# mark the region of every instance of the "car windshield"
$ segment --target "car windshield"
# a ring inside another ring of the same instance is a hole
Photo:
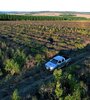
[[[57,64],[58,60],[54,59],[51,60],[52,63]]]

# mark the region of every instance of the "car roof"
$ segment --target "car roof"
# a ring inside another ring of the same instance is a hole
[[[66,59],[62,56],[58,56],[60,55],[56,56],[52,59],[55,59],[61,61],[63,60],[61,59]]]

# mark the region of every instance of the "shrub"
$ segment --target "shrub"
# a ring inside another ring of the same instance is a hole
[[[57,82],[55,90],[56,95],[60,100],[61,98],[61,97],[63,93],[63,89],[59,88],[61,87],[61,83]]]
[[[65,100],[81,100],[80,93],[81,95],[79,88],[78,90],[78,86],[77,88],[73,93],[72,95],[69,95],[65,97]]]
[[[12,96],[12,100],[21,100],[21,98],[20,97],[17,89],[14,90],[16,91],[14,91]]]
[[[24,64],[26,60],[26,56],[24,52],[19,50],[18,49],[15,53],[13,58],[16,63],[17,61],[17,65],[18,63],[21,68]]]
[[[4,64],[5,66],[5,70],[9,72],[13,75],[13,74],[21,72],[20,71],[20,66],[12,59],[8,59],[6,60],[5,60]]]
[[[35,60],[37,64],[40,64],[42,61],[43,60],[41,55],[39,54],[38,53],[35,57]]]
[[[56,85],[55,92],[56,96],[60,99],[63,99],[61,97],[63,93],[63,89],[61,87],[61,82],[62,74],[62,70],[61,69],[59,70],[55,70],[54,73],[53,73],[56,81]]]
[[[61,69],[59,70],[56,69],[53,74],[55,78],[56,81],[59,81],[62,77],[62,70]]]

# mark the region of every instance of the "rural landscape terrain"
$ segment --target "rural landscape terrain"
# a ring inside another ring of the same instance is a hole
[[[0,12],[1,14],[5,14],[18,15],[26,15],[39,16],[55,16],[68,15],[73,15],[79,17],[83,17],[90,18],[90,12],[76,12],[70,11],[72,12],[69,11],[65,11],[67,12],[63,11],[62,12],[58,11],[40,11],[36,12],[38,11],[34,12],[36,11],[32,12],[25,12],[21,11],[23,12],[18,11],[20,12],[14,11],[9,11],[7,12],[3,11],[5,12]]]
[[[71,14],[67,14],[61,15],[61,17],[56,15],[54,16],[50,15],[50,16],[35,15],[31,16],[27,15],[0,14],[0,100],[90,100],[90,21],[89,17],[81,16],[76,16]],[[61,68],[55,69],[55,70],[51,72],[45,69],[45,63],[55,56],[56,55],[62,55],[67,56],[71,58],[71,61],[68,66],[66,66],[60,69]]]

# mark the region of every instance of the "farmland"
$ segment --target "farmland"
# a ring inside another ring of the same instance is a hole
[[[0,71],[0,99],[7,100],[14,98],[15,92],[18,96],[16,97],[19,98],[20,95],[21,100],[31,99],[42,100],[53,99],[58,100],[56,99],[62,98],[66,100],[70,100],[67,98],[72,98],[77,97],[77,100],[84,99],[88,100],[90,97],[90,76],[89,78],[90,72],[90,22],[88,21],[62,21],[58,20],[52,21],[32,21],[26,20],[28,21],[0,21],[0,66],[1,70]],[[68,56],[73,58],[73,61],[70,66],[66,67],[61,70],[56,70],[52,73],[53,72],[48,72],[44,67],[45,62],[57,54],[61,52],[65,51],[68,55]],[[76,89],[76,91],[73,90]],[[64,80],[66,81],[61,81]]]

